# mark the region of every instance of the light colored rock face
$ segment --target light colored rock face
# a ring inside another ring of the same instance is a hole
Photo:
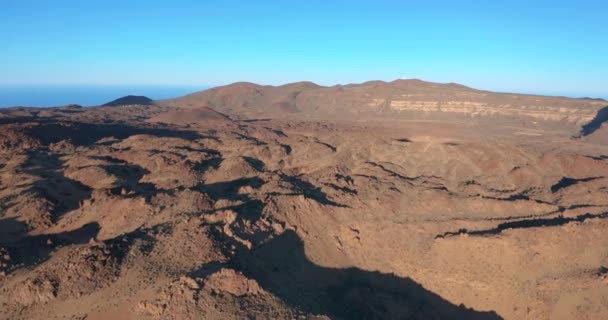
[[[204,282],[204,288],[215,293],[221,293],[223,292],[231,294],[235,296],[256,295],[260,293],[261,289],[256,281],[249,279],[242,274],[231,269],[227,269],[223,268],[207,277]]]
[[[529,118],[536,121],[559,121],[578,125],[582,125],[592,120],[595,115],[594,109],[602,105],[594,101],[588,105],[578,106],[574,103],[569,107],[554,107],[547,105],[522,105],[498,104],[469,101],[446,101],[448,102],[429,101],[390,100],[390,106],[391,110],[400,111],[415,111],[429,113],[438,112],[453,113],[457,113],[474,117],[484,117],[501,116],[521,118]]]

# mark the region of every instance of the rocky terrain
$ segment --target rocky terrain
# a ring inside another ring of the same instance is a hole
[[[0,111],[0,319],[599,319],[608,317],[608,129],[606,123],[607,101],[492,93],[453,84],[437,84],[414,80],[328,87],[299,83],[276,87],[241,83],[213,89],[172,100],[152,101],[144,97],[125,97],[101,107],[11,108]]]

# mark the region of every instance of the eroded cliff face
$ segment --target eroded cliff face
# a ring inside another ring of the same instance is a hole
[[[391,100],[389,105],[391,110],[399,111],[416,111],[428,113],[438,112],[464,114],[473,117],[486,117],[499,116],[529,118],[536,121],[560,121],[579,125],[583,125],[594,119],[596,106],[601,106],[596,102],[592,102],[588,105],[575,105],[558,107],[548,104],[544,104],[542,100],[535,104],[503,104],[491,102],[459,100],[445,101],[427,101],[405,100]]]

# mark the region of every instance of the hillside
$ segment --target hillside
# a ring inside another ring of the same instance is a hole
[[[358,84],[343,85],[324,87],[308,82],[301,82],[278,86],[263,86],[250,83],[238,83],[194,93],[180,98],[162,101],[160,103],[189,109],[203,107],[209,107],[224,113],[248,117],[294,118],[325,119],[356,119],[387,118],[473,121],[534,126],[566,127],[574,133],[583,125],[593,120],[600,109],[608,105],[605,101],[600,100],[501,93],[478,90],[454,83],[442,84],[413,79],[389,82],[375,81]]]
[[[116,106],[137,105],[149,105],[153,104],[153,100],[147,97],[143,96],[128,95],[114,100],[107,103],[103,104],[103,106]]]

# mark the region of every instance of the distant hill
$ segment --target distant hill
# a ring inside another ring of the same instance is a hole
[[[593,120],[599,110],[608,104],[603,100],[578,99],[562,97],[493,92],[474,89],[460,84],[452,83],[436,83],[415,79],[401,79],[390,82],[372,81],[359,84],[338,85],[329,87],[322,86],[309,82],[300,82],[277,86],[260,85],[246,82],[241,82],[198,92],[175,99],[158,101],[160,104],[180,107],[186,109],[211,108],[226,115],[246,118],[257,117],[286,118],[347,119],[368,119],[372,118],[438,120],[466,120],[498,122],[527,123],[531,126],[542,124],[561,126],[566,125],[577,131],[585,124]]]
[[[144,96],[127,95],[127,96],[122,97],[112,101],[105,104],[102,105],[104,106],[113,106],[136,105],[152,105],[154,104],[154,100]]]

